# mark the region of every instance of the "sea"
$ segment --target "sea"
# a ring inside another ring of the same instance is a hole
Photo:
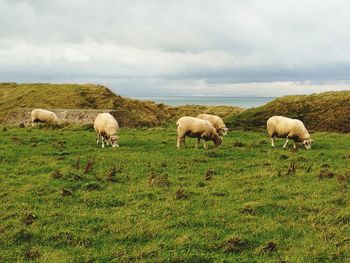
[[[275,99],[275,97],[228,97],[206,96],[179,96],[159,97],[153,96],[155,97],[131,97],[139,100],[148,100],[153,101],[157,103],[163,103],[171,106],[192,105],[200,105],[215,106],[220,105],[233,106],[237,106],[243,108],[249,108],[258,107],[263,105]]]

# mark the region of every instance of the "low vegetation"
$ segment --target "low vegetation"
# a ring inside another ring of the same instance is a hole
[[[240,113],[240,114],[227,117],[225,120],[228,124],[228,126],[234,129],[255,130],[260,130],[265,129],[266,122],[268,118],[274,115],[280,115],[292,118],[297,118],[303,121],[308,129],[314,131],[350,132],[350,91],[342,91],[340,92],[330,92],[308,95],[287,96],[278,98],[269,103],[260,107],[249,109]]]
[[[187,139],[188,148],[177,150],[175,128],[125,129],[120,130],[120,148],[101,148],[95,145],[95,136],[90,127],[50,127],[42,126],[37,128],[19,128],[3,127],[0,131],[0,262],[19,262],[27,260],[50,262],[287,262],[350,262],[350,256],[350,167],[350,138],[349,134],[321,133],[312,134],[316,142],[311,150],[281,149],[284,140],[277,140],[277,148],[271,148],[266,133],[233,131],[224,139],[222,147],[215,149],[194,149],[195,140]]]
[[[34,83],[28,84],[6,83],[0,83],[0,124],[11,109],[23,108],[48,108],[52,109],[56,108],[77,109],[113,109],[118,117],[118,121],[124,124],[128,127],[151,127],[173,123],[175,119],[186,114],[197,115],[204,112],[217,114],[223,117],[241,112],[242,108],[226,106],[202,106],[190,105],[178,107],[173,107],[162,104],[157,104],[151,101],[141,101],[122,97],[115,94],[105,87],[101,85],[87,84],[56,84]]]

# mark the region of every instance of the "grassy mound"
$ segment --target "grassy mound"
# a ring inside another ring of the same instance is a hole
[[[195,106],[172,107],[162,104],[157,104],[151,101],[141,101],[122,97],[115,94],[105,87],[100,85],[88,84],[52,84],[40,83],[28,84],[6,83],[0,83],[0,123],[3,121],[6,115],[10,110],[18,108],[55,108],[78,109],[114,109],[129,127],[142,127],[144,126],[151,127],[163,124],[169,122],[186,113],[193,115],[205,112],[208,112],[225,116],[235,114],[243,110],[237,107],[219,106],[215,107]]]
[[[350,91],[343,91],[339,92],[329,92],[317,94],[288,96],[278,98],[263,106],[247,110],[237,115],[230,116],[225,119],[229,127],[234,129],[255,130],[264,129],[268,118],[274,115],[280,115],[292,118],[297,118],[303,121],[308,129],[315,131],[325,131],[346,132],[350,132]]]

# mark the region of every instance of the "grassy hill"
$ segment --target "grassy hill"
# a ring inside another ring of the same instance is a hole
[[[159,104],[149,101],[142,101],[125,98],[117,95],[104,86],[91,84],[57,84],[35,83],[28,84],[6,83],[0,83],[0,124],[11,109],[20,108],[59,108],[82,109],[116,109],[123,117],[127,119],[131,126],[136,127],[145,126],[150,127],[163,124],[173,120],[184,113],[188,113],[194,115],[204,112],[208,112],[225,116],[235,114],[242,111],[242,109],[235,107],[220,106],[216,107],[194,106],[171,107],[163,104]]]
[[[308,129],[315,131],[325,131],[348,132],[350,131],[350,91],[343,91],[339,92],[329,92],[317,94],[288,96],[278,98],[263,106],[246,110],[237,115],[226,117],[225,119],[229,127],[235,129],[255,130],[264,129],[268,118],[274,115],[281,115],[293,118],[297,118],[303,121]]]
[[[315,133],[314,138],[318,143],[310,150],[282,149],[283,140],[279,140],[276,148],[271,148],[267,135],[256,132],[232,131],[226,136],[222,146],[217,149],[194,149],[195,139],[187,139],[188,149],[176,149],[176,133],[174,128],[120,129],[120,148],[101,148],[95,144],[94,132],[81,128],[47,129],[43,128],[0,128],[0,234],[0,262],[148,262],[350,262],[349,236],[350,230],[350,205],[349,134]]]

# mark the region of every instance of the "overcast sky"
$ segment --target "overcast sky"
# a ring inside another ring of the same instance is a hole
[[[275,96],[288,94],[350,89],[350,1],[344,0],[182,0],[54,0],[0,0],[0,81],[98,83],[106,85],[119,94],[130,96],[203,95],[244,96]]]

